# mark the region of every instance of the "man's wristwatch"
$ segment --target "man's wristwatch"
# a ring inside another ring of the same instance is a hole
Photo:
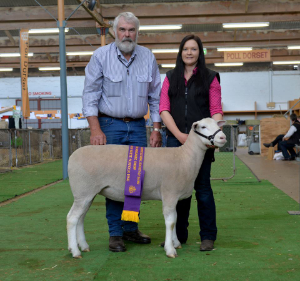
[[[160,132],[160,129],[156,128],[153,128],[153,131]]]

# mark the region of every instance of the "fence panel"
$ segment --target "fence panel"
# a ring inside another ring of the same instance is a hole
[[[19,167],[45,161],[51,159],[62,159],[62,138],[61,129],[50,129],[46,130],[30,129],[10,130],[4,129],[0,129],[0,171],[11,169],[11,167]],[[215,155],[216,161],[212,164],[211,179],[223,179],[223,180],[231,178],[236,174],[235,161],[236,141],[237,137],[236,128],[230,125],[224,125],[223,130],[227,138],[227,142],[224,147],[216,150]],[[90,144],[90,129],[69,129],[69,152],[70,156],[76,149]],[[147,134],[149,139],[152,127],[150,125],[147,129]],[[164,132],[163,134],[163,144],[166,143]]]
[[[216,149],[215,154],[215,162],[212,163],[211,176],[211,180],[223,180],[232,178],[235,174],[236,170],[235,161],[235,154],[237,142],[237,132],[236,127],[229,125],[223,125],[223,131],[226,136],[227,142],[222,148]]]
[[[11,138],[10,131],[6,129],[0,129],[0,173],[1,171],[3,172],[9,170],[11,167]]]

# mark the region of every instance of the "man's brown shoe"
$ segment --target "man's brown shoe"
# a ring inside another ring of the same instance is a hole
[[[210,251],[214,249],[214,241],[212,240],[203,240],[201,243],[200,247],[200,251]]]
[[[136,231],[128,232],[124,232],[123,235],[123,240],[131,241],[135,243],[143,244],[147,244],[151,243],[151,238],[148,236],[142,233],[137,229]]]
[[[113,252],[125,252],[126,250],[124,243],[124,242],[121,236],[113,236],[109,238],[109,250]]]

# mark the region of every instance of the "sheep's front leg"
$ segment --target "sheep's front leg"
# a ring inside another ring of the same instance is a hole
[[[165,220],[166,230],[165,244],[164,248],[166,252],[166,255],[171,258],[175,258],[177,255],[176,249],[174,247],[172,239],[174,235],[172,231],[176,231],[175,228],[177,216],[176,211],[176,203],[174,206],[170,207],[163,207],[163,211]],[[175,232],[176,239],[178,240],[177,237]],[[180,245],[180,242],[178,241],[179,243]]]

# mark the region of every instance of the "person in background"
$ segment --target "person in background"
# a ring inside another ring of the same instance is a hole
[[[161,146],[161,137],[160,133],[161,121],[159,114],[159,101],[161,84],[159,70],[154,56],[150,50],[137,44],[139,25],[139,19],[129,12],[120,13],[115,19],[113,27],[115,35],[115,42],[97,49],[91,58],[85,70],[85,81],[83,93],[83,114],[87,118],[91,132],[90,145],[101,145],[112,144],[129,145],[145,147],[147,143],[145,121],[144,117],[147,113],[149,107],[154,129],[150,137],[150,146],[155,147]],[[106,198],[106,215],[108,223],[110,236],[109,243],[109,250],[115,252],[122,252],[126,251],[123,239],[144,244],[151,243],[150,237],[140,232],[137,223],[121,221],[121,215],[123,208],[123,202],[117,202]]]
[[[263,143],[264,146],[268,148],[269,147],[273,147],[277,145],[278,143],[278,150],[282,151],[284,158],[283,160],[287,161],[291,161],[296,159],[296,154],[294,150],[294,146],[300,144],[300,123],[298,120],[297,115],[293,113],[293,114],[289,115],[292,122],[292,124],[288,132],[284,135],[282,134],[277,136],[274,141],[273,141],[269,143]]]
[[[162,86],[159,111],[162,119],[167,128],[167,147],[178,147],[185,143],[189,132],[193,123],[207,117],[211,117],[216,121],[224,119],[221,104],[221,96],[220,77],[218,73],[210,70],[206,67],[202,43],[199,37],[194,35],[187,35],[181,42],[175,68],[168,72]],[[210,146],[205,155],[201,168],[195,182],[196,197],[198,206],[198,213],[200,228],[200,234],[201,240],[200,251],[208,251],[213,250],[215,241],[217,236],[216,215],[215,203],[210,181],[211,164],[214,158],[214,146]],[[184,243],[188,240],[189,212],[192,197],[179,201],[176,208],[177,212],[177,217],[176,232],[180,243]]]

